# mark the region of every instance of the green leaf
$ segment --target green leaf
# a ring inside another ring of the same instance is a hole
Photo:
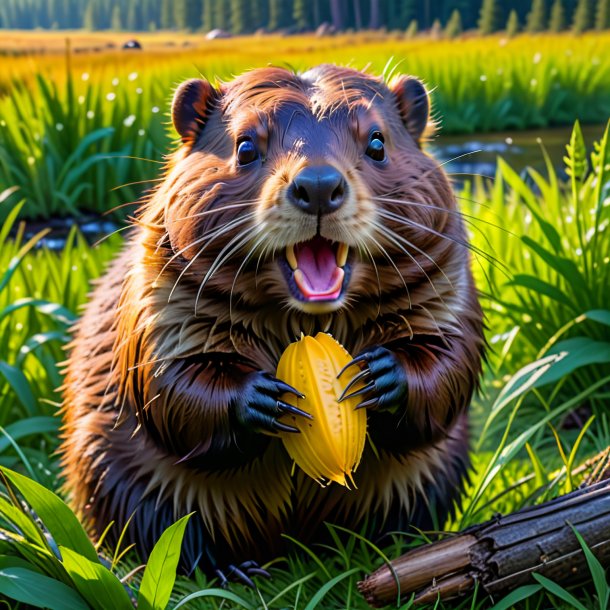
[[[362,570],[359,568],[353,568],[335,577],[323,585],[311,599],[305,608],[305,610],[314,610],[331,589],[340,582],[356,573]]]
[[[5,317],[13,312],[26,307],[33,307],[38,311],[64,324],[69,325],[75,323],[78,317],[66,308],[56,303],[53,303],[43,299],[24,298],[16,301],[7,306],[0,311],[0,321]]]
[[[583,291],[588,292],[589,287],[578,267],[574,261],[551,252],[532,239],[527,236],[521,236],[522,241],[541,258],[546,263],[563,277],[574,292]]]
[[[59,546],[63,564],[80,594],[85,598],[92,608],[99,610],[106,610],[111,607],[115,610],[133,610],[133,605],[120,580],[99,562],[93,562],[68,548]]]
[[[589,319],[605,325],[610,327],[610,310],[592,310],[585,313],[584,315]]]
[[[28,381],[25,375],[20,369],[0,360],[0,376],[4,377],[29,415],[34,415],[37,410],[37,402],[31,389]]]
[[[138,610],[164,610],[169,600],[172,591],[181,550],[182,541],[187,523],[191,515],[186,515],[171,526],[162,534],[151,553],[142,579],[138,599]]]
[[[30,514],[24,511],[22,507],[14,505],[5,498],[0,495],[0,516],[9,524],[8,527],[17,530],[22,537],[29,543],[40,546],[42,548],[49,548],[43,533],[33,520]]]
[[[594,584],[598,598],[600,610],[608,607],[610,600],[610,587],[606,578],[604,568],[595,556],[581,535],[572,524],[569,524],[580,544],[583,550]]]
[[[579,121],[577,120],[574,125],[569,144],[566,147],[567,155],[564,159],[566,166],[566,173],[572,178],[572,182],[578,181],[579,182],[583,180],[586,174],[588,165],[587,158],[587,152],[585,143]]]
[[[232,592],[227,590],[215,588],[211,588],[195,592],[183,598],[172,610],[177,610],[192,600],[199,598],[220,598],[220,599],[232,602],[247,610],[255,610],[255,607],[245,600]]]
[[[508,286],[519,286],[536,292],[541,295],[552,299],[562,304],[571,309],[575,309],[574,305],[568,298],[562,290],[551,284],[537,277],[527,274],[515,274],[512,280],[507,283]]]
[[[541,584],[533,584],[520,587],[513,591],[499,602],[493,606],[490,610],[507,610],[514,607],[513,606],[517,603],[530,597],[542,589]]]
[[[52,434],[57,434],[60,422],[59,418],[47,416],[37,416],[29,418],[15,421],[4,428],[5,432],[14,440],[18,440],[25,437],[32,435],[49,433]],[[0,437],[0,453],[6,450],[11,444],[9,440],[5,437]]]
[[[79,594],[60,581],[55,580],[29,569],[21,567],[8,567],[0,570],[0,593],[9,598],[32,606],[54,610],[89,610],[89,607]]]
[[[559,355],[563,353],[563,357],[557,359],[546,373],[545,373],[536,381],[535,386],[540,387],[547,384],[555,382],[583,366],[594,364],[605,364],[610,362],[610,342],[599,341],[586,337],[575,337],[557,343],[553,346],[547,355],[551,355],[555,354]]]
[[[553,581],[537,573],[532,573],[532,577],[542,585],[546,590],[569,604],[577,610],[586,610],[588,609],[572,595],[562,587]]]
[[[74,550],[93,562],[100,562],[94,547],[81,524],[69,507],[56,495],[38,483],[20,474],[0,466],[0,470],[16,487],[36,513],[57,544]]]

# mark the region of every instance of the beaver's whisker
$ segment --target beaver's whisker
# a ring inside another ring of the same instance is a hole
[[[254,254],[261,244],[265,241],[266,237],[265,235],[261,235],[263,229],[259,229],[254,236],[260,235],[259,239],[252,246],[237,270],[234,279],[232,283],[231,289],[229,297],[229,320],[232,320],[232,300],[235,287],[239,274]]]
[[[406,205],[414,207],[420,207],[435,210],[452,215],[456,215],[464,218],[481,222],[506,232],[514,236],[514,234],[504,227],[493,223],[485,219],[483,219],[475,215],[469,214],[458,209],[453,210],[434,205],[434,204],[419,202],[408,200],[390,198],[385,196],[373,196],[372,199],[386,203],[389,203],[397,205]],[[491,206],[460,196],[455,196],[459,199],[480,205],[491,210]],[[500,214],[492,213],[499,219],[501,219]]]
[[[269,246],[268,242],[262,250],[258,257],[256,266],[255,271],[255,288],[258,288],[258,277],[259,267],[262,259],[265,255]]]
[[[447,281],[453,290],[455,289],[451,281],[442,269],[430,255],[415,246],[410,241],[389,228],[374,221],[371,224],[378,229],[378,233],[382,235],[389,240],[406,255],[411,259],[413,263],[417,266],[427,279],[437,296],[442,299],[429,275],[411,252],[406,249],[403,244],[416,250],[430,261],[438,270]]]
[[[218,237],[223,235],[228,231],[250,220],[257,212],[251,212],[251,213],[241,216],[218,227],[216,227],[212,230],[204,233],[198,238],[174,254],[164,265],[155,279],[156,282],[166,270],[169,265],[187,250],[198,245],[209,238],[209,243],[213,242]]]
[[[119,190],[128,186],[131,186],[155,182],[163,182],[165,178],[152,178],[150,179],[135,181],[118,185],[112,188],[111,192]]]
[[[377,316],[380,316],[382,298],[382,294],[380,278],[378,268],[374,258],[370,250],[364,240],[359,239],[358,242],[358,247],[364,249],[374,269],[377,281],[378,293],[378,303]]]
[[[374,198],[377,200],[386,203],[398,205],[406,205],[414,207],[420,207],[433,209],[450,214],[455,214],[462,217],[465,224],[466,224],[480,235],[491,249],[494,249],[490,241],[481,228],[477,226],[471,219],[479,220],[483,223],[502,230],[512,235],[515,235],[508,230],[498,226],[490,222],[461,212],[456,210],[448,210],[429,204],[425,204],[418,202],[403,201],[380,198]]]
[[[251,229],[248,227],[236,235],[223,247],[206,273],[199,287],[195,302],[195,316],[197,316],[198,301],[207,283],[218,269],[238,251],[243,247],[243,240]]]
[[[373,221],[374,228],[387,239],[388,239],[412,260],[415,265],[420,269],[428,281],[436,296],[448,312],[452,312],[450,308],[432,280],[429,275],[413,255],[403,246],[399,242],[397,238],[401,238],[397,233]],[[423,251],[418,250],[424,255],[433,263],[447,281],[453,290],[456,291],[454,286],[445,273],[435,261]],[[407,245],[414,247],[408,240],[402,238]],[[437,324],[437,328],[443,337],[445,335]],[[462,322],[458,320],[460,326],[464,326]]]
[[[410,309],[412,307],[412,303],[410,293],[404,277],[398,268],[389,254],[383,246],[373,235],[369,235],[369,239],[373,241],[383,255],[392,266],[400,278],[404,286],[406,291]]]
[[[459,210],[450,210],[431,204],[427,204],[420,202],[408,201],[396,199],[392,199],[383,197],[374,197],[373,199],[384,203],[393,204],[398,206],[405,205],[409,206],[435,210],[457,216],[462,218],[467,225],[475,231],[485,240],[489,247],[493,249],[488,237],[483,231],[474,221],[477,221],[505,232],[515,237],[517,236],[506,228],[484,219],[463,212]]]
[[[114,235],[126,230],[132,228],[132,224],[128,224],[113,231],[103,236],[93,243],[91,247],[95,248],[108,239]]]
[[[493,178],[495,177],[485,174],[478,173],[472,172],[447,172],[445,173],[449,176],[464,176],[479,177],[491,180],[495,179]]]
[[[236,209],[250,206],[258,200],[246,200],[239,202],[230,204],[196,213],[190,215],[177,218],[166,222],[166,224],[171,224],[171,223],[189,219],[202,217],[232,209]]]
[[[208,246],[211,243],[218,237],[225,234],[229,230],[233,229],[243,223],[235,223],[230,227],[226,226],[221,228],[223,230],[216,235],[215,235],[201,247],[194,257],[189,261],[180,274],[176,280],[168,297],[168,303],[172,296],[181,279],[188,270],[192,265]],[[245,220],[249,220],[248,216]]]
[[[490,254],[462,239],[457,238],[435,230],[411,219],[400,216],[386,210],[378,210],[378,213],[386,218],[402,223],[406,226],[410,226],[415,227],[441,238],[452,242],[462,246],[473,252],[478,254],[508,276],[505,270],[506,266],[501,261]]]

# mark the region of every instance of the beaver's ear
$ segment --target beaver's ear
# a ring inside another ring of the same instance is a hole
[[[201,131],[210,113],[213,104],[220,94],[207,80],[199,79],[192,79],[183,83],[176,89],[172,103],[171,112],[173,125],[180,136],[183,142],[193,142]]]
[[[389,83],[389,87],[396,97],[400,114],[406,128],[416,142],[419,143],[422,135],[428,123],[430,108],[428,92],[422,82],[415,78],[410,76],[398,76]]]

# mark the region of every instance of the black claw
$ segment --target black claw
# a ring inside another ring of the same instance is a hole
[[[216,569],[215,572],[220,581],[220,586],[223,588],[227,588],[229,583],[227,578],[222,570]]]
[[[362,388],[342,397],[339,401],[351,399],[352,398],[369,392],[375,389],[375,382],[371,381],[366,385]]]
[[[252,567],[247,570],[248,575],[255,576],[262,576],[260,577],[271,579],[271,574],[265,570],[259,567]]]
[[[341,369],[337,376],[338,380],[344,372],[350,367],[353,365],[358,364],[367,360],[370,355],[370,354],[366,353],[362,353],[364,354],[361,354],[355,358]]]
[[[357,405],[355,409],[358,410],[363,408],[367,408],[373,406],[377,406],[379,402],[379,398],[371,398],[371,399],[364,401]]]
[[[365,378],[370,375],[370,371],[368,368],[355,375],[354,377],[347,385],[338,399],[338,402],[341,402],[345,397],[345,396],[354,385]]]
[[[308,419],[313,420],[313,416],[305,411],[302,410],[297,407],[280,400],[278,400],[277,403],[279,408],[283,411],[287,412],[304,417]]]
[[[283,392],[288,392],[293,394],[302,399],[306,396],[300,392],[293,387],[286,383],[280,380],[275,381],[279,390]]]
[[[300,430],[297,428],[283,423],[276,420],[274,420],[272,425],[275,430],[294,433],[300,433]]]
[[[249,560],[242,563],[238,566],[241,570],[247,570],[250,568],[257,568],[259,567],[257,562],[253,560]]]
[[[249,587],[253,589],[257,589],[254,583],[242,570],[235,566],[231,564],[228,576],[232,577],[237,576],[240,582]]]

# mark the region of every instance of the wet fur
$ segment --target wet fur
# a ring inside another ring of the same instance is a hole
[[[344,67],[322,66],[300,76],[278,68],[257,69],[206,93],[204,100],[188,89],[176,103],[190,104],[197,121],[179,126],[184,143],[170,159],[164,181],[142,206],[133,234],[96,288],[75,333],[66,374],[62,458],[71,503],[98,536],[112,520],[111,541],[116,540],[131,514],[135,515],[127,535],[145,557],[164,528],[194,509],[185,543],[184,566],[210,570],[230,562],[250,559],[267,560],[284,549],[283,531],[308,541],[320,538],[325,520],[377,536],[411,524],[430,528],[436,510],[442,519],[457,497],[467,462],[466,410],[478,380],[483,342],[481,314],[470,270],[466,235],[448,179],[436,161],[421,151],[415,113],[422,110],[401,95],[408,81],[403,77],[388,86],[379,79]],[[370,440],[356,476],[357,492],[334,486],[323,489],[296,470],[278,439],[242,428],[236,420],[231,405],[239,399],[247,373],[260,369],[274,373],[280,353],[302,333],[312,334],[327,330],[354,355],[373,345],[385,345],[400,359],[408,377],[408,398],[397,411],[367,412]],[[286,245],[313,237],[318,230],[324,237],[349,244],[354,269],[342,306],[334,311],[304,312],[294,301],[274,260]],[[319,159],[337,166],[349,183],[349,198],[337,212],[320,220],[286,203],[283,192],[301,166]],[[236,141],[244,133],[253,133],[265,159],[253,167],[237,168],[234,161]],[[389,163],[383,170],[362,155],[372,125],[384,132]]]

